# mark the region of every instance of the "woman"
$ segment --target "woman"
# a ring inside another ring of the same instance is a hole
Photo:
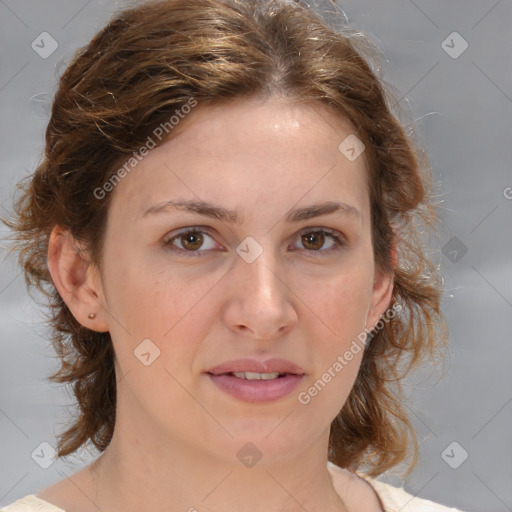
[[[438,271],[423,253],[419,232],[435,222],[427,174],[399,122],[391,115],[382,86],[349,37],[336,32],[306,7],[289,2],[191,0],[149,3],[118,14],[73,60],[61,79],[47,130],[45,157],[16,206],[15,236],[26,279],[47,292],[52,308],[53,342],[63,365],[51,379],[72,384],[81,415],[59,439],[58,457],[68,456],[90,440],[102,453],[94,462],[71,477],[5,507],[4,511],[38,510],[78,512],[128,510],[372,511],[451,510],[377,481],[375,477],[403,462],[416,463],[416,441],[399,396],[402,376],[445,342]]]

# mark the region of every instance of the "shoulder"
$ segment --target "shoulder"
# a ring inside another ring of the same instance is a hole
[[[14,502],[2,508],[0,508],[0,512],[65,512],[63,509],[59,508],[40,498],[33,494],[21,498]]]
[[[416,497],[408,493],[402,488],[395,487],[362,474],[357,473],[358,479],[363,480],[373,488],[381,502],[385,512],[464,512],[457,509],[448,507],[428,500]],[[328,468],[333,476],[333,482],[339,474],[349,473],[349,471],[328,462]]]
[[[463,512],[458,509],[449,507],[424,499],[416,497],[408,493],[402,488],[398,488],[371,478],[362,475],[375,490],[381,499],[386,511],[393,512],[397,511],[404,512]]]

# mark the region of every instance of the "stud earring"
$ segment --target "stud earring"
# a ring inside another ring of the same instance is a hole
[[[94,319],[96,316],[96,314],[94,313],[90,313],[88,316],[89,319]]]

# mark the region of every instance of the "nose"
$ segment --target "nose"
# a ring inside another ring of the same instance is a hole
[[[290,275],[276,257],[271,249],[265,248],[257,259],[249,263],[241,257],[236,258],[230,280],[228,300],[226,306],[224,318],[228,327],[239,335],[260,340],[277,338],[289,332],[298,321],[297,312],[294,306],[294,299],[293,286],[290,282]]]

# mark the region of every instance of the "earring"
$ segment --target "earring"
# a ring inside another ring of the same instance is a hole
[[[89,319],[94,319],[96,316],[96,314],[94,313],[90,313],[88,316]]]

